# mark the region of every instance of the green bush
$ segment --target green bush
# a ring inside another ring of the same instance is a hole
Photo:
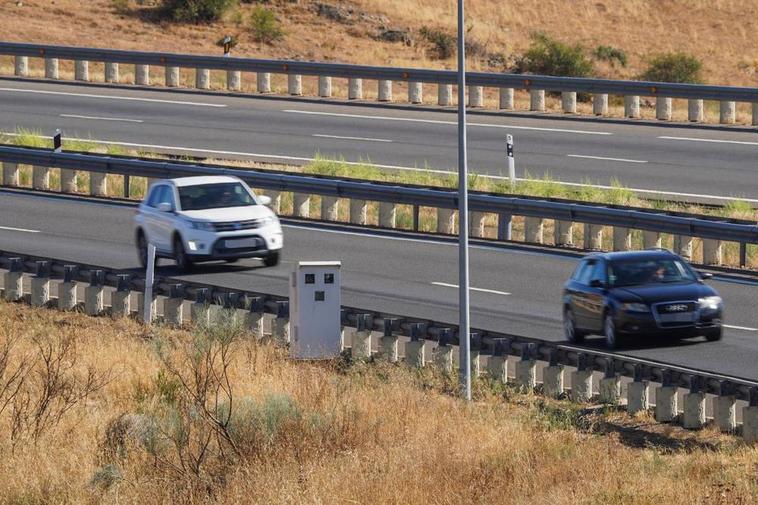
[[[432,50],[436,58],[444,60],[453,56],[455,52],[457,39],[456,37],[440,29],[430,28],[425,26],[420,29],[420,35],[428,42],[432,45]]]
[[[698,83],[702,82],[701,72],[702,66],[702,62],[695,57],[685,53],[678,52],[661,54],[653,57],[646,71],[642,74],[641,78],[648,81],[680,83]]]
[[[183,22],[209,22],[218,20],[231,8],[237,5],[238,0],[163,0],[162,6],[167,16],[176,21]]]
[[[544,75],[572,77],[586,77],[591,75],[594,70],[592,61],[587,58],[584,48],[580,45],[572,46],[553,39],[543,32],[536,32],[531,35],[532,43],[526,53],[516,61],[514,70],[518,73],[530,73]]]
[[[601,45],[596,47],[593,53],[594,57],[599,60],[608,61],[612,64],[617,61],[623,68],[627,66],[628,61],[626,53],[623,50],[609,46]]]
[[[275,14],[270,10],[263,7],[256,7],[252,12],[250,18],[250,28],[256,41],[264,43],[269,43],[283,38],[284,34],[279,22],[276,18]]]

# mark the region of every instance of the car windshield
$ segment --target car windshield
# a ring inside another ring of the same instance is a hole
[[[609,283],[611,287],[616,287],[653,284],[658,283],[691,282],[697,280],[693,271],[679,259],[673,258],[647,258],[643,259],[621,260],[610,262],[608,267]]]
[[[230,182],[228,183],[220,183],[185,186],[180,186],[178,189],[180,199],[181,209],[185,211],[257,205],[252,196],[242,184],[238,182]]]

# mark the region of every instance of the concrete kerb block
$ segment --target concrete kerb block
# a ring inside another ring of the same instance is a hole
[[[145,86],[150,86],[150,76],[149,65],[135,64],[135,84]]]
[[[515,102],[514,98],[515,90],[512,88],[500,88],[499,93],[499,108],[502,110],[513,110],[515,107]]]
[[[383,320],[384,328],[383,335],[380,342],[380,357],[392,363],[396,363],[399,359],[399,352],[398,348],[399,338],[393,333],[396,323],[396,319],[388,318]]]
[[[624,95],[625,118],[640,118],[640,97],[636,95]]]
[[[363,84],[362,79],[356,78],[349,78],[348,83],[348,100],[361,100],[363,97]]]
[[[15,75],[18,76],[24,77],[28,76],[28,56],[21,56],[17,55],[15,58],[15,63],[14,67]]]
[[[646,412],[649,408],[649,381],[645,380],[636,380],[627,385],[627,412],[633,415],[639,412]]]
[[[293,205],[294,211],[293,213],[295,217],[299,217],[308,218],[310,215],[310,195],[302,193],[293,193]]]
[[[684,395],[683,400],[684,406],[683,427],[687,429],[700,429],[706,424],[705,401],[705,393],[701,392],[691,392]]]
[[[655,418],[657,422],[665,423],[674,421],[678,415],[678,410],[677,387],[667,385],[656,388],[656,402],[654,412]]]
[[[670,121],[672,118],[672,99],[669,97],[660,97],[660,96],[656,98],[656,119],[664,121]]]
[[[165,68],[165,85],[168,87],[180,87],[180,68],[173,66],[169,66]]]
[[[34,189],[39,190],[49,190],[50,184],[50,168],[43,166],[33,166],[32,172],[33,178],[32,185]]]
[[[570,221],[563,221],[559,220],[555,222],[554,235],[554,244],[561,246],[573,246],[573,229],[574,223]]]
[[[736,121],[736,103],[733,101],[720,101],[720,124],[734,124]]]
[[[2,162],[3,168],[3,183],[5,186],[16,187],[20,186],[20,172],[17,164],[8,162]]]
[[[563,112],[566,113],[575,114],[577,111],[577,93],[573,91],[563,91],[561,95]]]
[[[45,58],[45,77],[48,79],[59,79],[59,60],[56,58]]]
[[[258,72],[256,75],[256,88],[258,93],[271,93],[271,74],[266,72]]]
[[[226,77],[227,89],[231,91],[240,91],[242,84],[242,75],[241,71],[233,70],[227,70]]]
[[[288,74],[288,94],[295,96],[300,96],[303,94],[302,87],[302,76],[298,74]]]
[[[593,108],[593,114],[597,116],[604,116],[608,114],[608,94],[596,94],[592,96]]]
[[[688,99],[688,120],[691,122],[703,122],[705,118],[704,109],[704,100],[700,99]]]
[[[758,405],[751,405],[749,406],[743,407],[743,418],[742,433],[744,441],[749,444],[753,444],[758,442]]]
[[[393,84],[391,80],[378,80],[377,83],[378,88],[377,89],[378,101],[383,102],[388,102],[392,101],[392,84]]]
[[[423,83],[414,81],[408,82],[408,99],[411,104],[423,104]]]
[[[195,87],[198,89],[210,89],[210,69],[195,69]]]
[[[367,207],[367,203],[365,200],[355,199],[351,199],[349,203],[349,214],[350,224],[356,224],[363,225],[367,224],[368,216]]]
[[[453,97],[453,88],[452,84],[447,84],[440,83],[438,86],[438,106],[451,106],[453,102],[452,95]]]
[[[720,431],[731,433],[736,429],[736,398],[732,395],[722,395],[714,397],[713,401],[714,421]]]
[[[328,98],[332,96],[332,78],[329,76],[318,76],[318,89],[319,97]]]
[[[455,229],[456,215],[454,209],[438,208],[437,211],[437,233],[446,234],[451,234],[455,233]]]
[[[80,60],[75,60],[75,80],[80,81],[89,81],[89,72],[88,61]]]
[[[115,62],[105,62],[105,73],[104,78],[105,82],[110,83],[118,83],[120,80],[119,68],[119,64]]]
[[[531,243],[542,244],[544,243],[544,218],[526,216],[524,221],[525,223],[525,242]]]
[[[339,199],[334,196],[321,196],[321,205],[320,216],[322,220],[331,221],[337,221],[339,218]]]
[[[483,86],[469,86],[468,90],[469,94],[468,99],[468,107],[475,108],[480,108],[484,106],[483,99]]]
[[[532,89],[530,92],[530,111],[545,112],[545,90],[536,89]]]
[[[630,229],[625,227],[615,226],[613,229],[613,247],[614,251],[628,251],[632,249],[632,234]]]

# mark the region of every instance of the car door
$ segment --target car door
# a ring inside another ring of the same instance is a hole
[[[175,227],[176,211],[177,209],[173,186],[169,184],[163,184],[162,190],[158,196],[158,206],[165,204],[169,204],[169,211],[163,211],[156,209],[155,219],[156,233],[157,238],[156,242],[156,246],[165,253],[172,254],[172,238]]]
[[[567,289],[570,300],[570,308],[574,316],[575,323],[578,328],[584,329],[588,329],[590,311],[588,306],[589,300],[589,283],[596,261],[595,259],[584,259],[577,269]]]
[[[164,202],[170,202],[170,187],[165,184],[157,184],[152,187],[150,195],[143,210],[145,226],[149,242],[156,246],[157,250],[164,253],[169,252],[169,238],[167,241],[166,234],[167,220],[169,216],[173,216],[173,214],[160,211],[158,206]]]
[[[598,258],[592,266],[589,277],[589,282],[585,291],[586,328],[592,331],[599,331],[603,329],[603,315],[607,285],[607,275],[606,262],[602,259]]]

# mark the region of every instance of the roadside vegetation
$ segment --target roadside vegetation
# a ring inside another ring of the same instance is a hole
[[[466,500],[479,503],[640,504],[659,502],[690,505],[695,495],[701,503],[746,504],[758,500],[755,477],[758,449],[710,428],[696,433],[654,423],[646,414],[633,418],[612,409],[590,414],[567,402],[547,400],[481,379],[474,383],[475,401],[469,405],[457,398],[456,380],[433,369],[415,370],[386,363],[298,362],[287,359],[285,351],[255,338],[222,312],[212,327],[173,329],[158,325],[149,328],[129,319],[96,318],[0,301],[0,451],[0,503],[459,503]]]

